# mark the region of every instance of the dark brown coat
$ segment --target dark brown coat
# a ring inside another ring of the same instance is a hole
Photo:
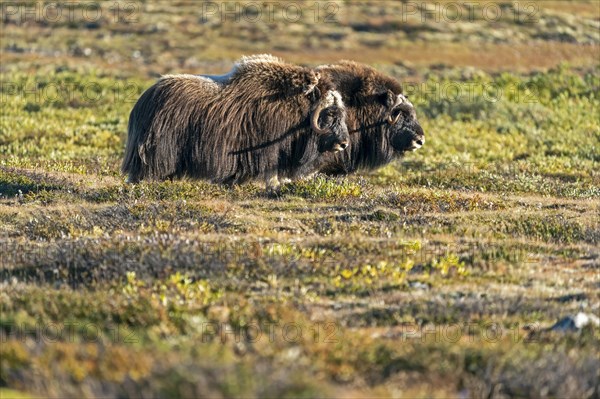
[[[321,66],[315,69],[324,77],[330,80],[342,96],[347,112],[347,125],[350,133],[351,141],[349,148],[344,151],[323,156],[320,171],[329,174],[346,174],[361,169],[373,169],[386,164],[406,152],[416,150],[424,144],[424,132],[417,120],[414,107],[402,93],[402,87],[396,80],[381,73],[369,66],[349,61],[343,61],[337,64]]]
[[[270,187],[277,187],[279,177],[297,178],[314,170],[321,152],[343,150],[349,141],[345,120],[345,111],[341,98],[327,79],[323,79],[311,69],[288,64],[275,57],[262,55],[242,58],[230,73],[221,76],[175,75],[165,76],[143,94],[131,112],[128,129],[128,139],[122,170],[129,175],[129,181],[134,182],[144,179],[162,179],[186,177],[206,179],[216,183],[235,184],[258,178],[264,178]]]

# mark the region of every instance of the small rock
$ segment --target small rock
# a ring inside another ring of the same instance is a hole
[[[429,290],[429,288],[430,288],[428,284],[417,281],[412,281],[414,282],[409,282],[409,286],[414,289],[421,290]]]
[[[600,326],[600,319],[596,316],[592,314],[587,314],[580,311],[577,315],[573,316],[567,316],[560,320],[548,329],[551,331],[563,332],[578,331],[590,324],[597,327]]]
[[[243,356],[247,353],[248,349],[246,345],[242,342],[237,342],[233,347],[234,353],[239,356]]]

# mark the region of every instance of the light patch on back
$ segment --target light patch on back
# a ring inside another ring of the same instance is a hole
[[[283,60],[270,54],[256,54],[258,55],[243,56],[235,63],[234,70],[236,66],[242,66],[247,64],[256,63],[283,63]]]
[[[235,63],[232,69],[228,75],[234,75],[240,73],[240,74],[247,70],[251,69],[255,66],[259,64],[286,64],[282,59],[273,56],[269,54],[257,54],[259,55],[243,56],[237,61]]]
[[[196,80],[201,82],[209,88],[214,89],[219,89],[221,84],[221,83],[215,80],[209,75],[204,75],[182,74],[174,74],[170,75],[162,75],[159,80],[173,79],[180,80]]]
[[[225,74],[221,75],[197,75],[200,77],[211,81],[215,83],[220,85],[224,85],[228,84],[235,70],[231,70],[231,71]]]

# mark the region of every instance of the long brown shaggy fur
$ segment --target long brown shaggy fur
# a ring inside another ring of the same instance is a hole
[[[329,174],[346,174],[361,169],[373,169],[388,163],[398,156],[424,143],[424,133],[417,121],[413,106],[402,94],[402,87],[396,80],[381,73],[369,66],[350,61],[343,61],[337,64],[321,66],[315,69],[325,78],[329,78],[342,96],[347,112],[347,125],[350,133],[351,141],[349,148],[342,152],[324,155],[319,171]],[[388,123],[387,118],[399,116],[394,124]],[[401,106],[396,101],[399,95],[405,100]]]
[[[322,79],[311,69],[288,64],[277,58],[269,56],[243,57],[229,74],[220,76],[173,75],[163,77],[143,94],[131,112],[128,128],[128,138],[122,171],[129,174],[129,181],[136,182],[142,179],[162,179],[183,177],[202,178],[218,183],[237,184],[256,178],[273,176],[296,178],[314,170],[320,153],[332,149],[336,143],[348,141],[344,107],[339,96],[328,79]],[[319,117],[319,125],[328,129],[330,133],[318,134],[311,130],[310,117],[318,106],[326,107]]]

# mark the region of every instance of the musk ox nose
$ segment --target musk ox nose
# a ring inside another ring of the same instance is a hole
[[[332,146],[330,150],[330,151],[335,152],[340,152],[345,150],[349,145],[349,141],[336,141]]]
[[[412,146],[411,150],[415,151],[423,146],[425,142],[425,140],[424,136],[422,136],[415,139],[413,139],[412,144],[411,142]]]

